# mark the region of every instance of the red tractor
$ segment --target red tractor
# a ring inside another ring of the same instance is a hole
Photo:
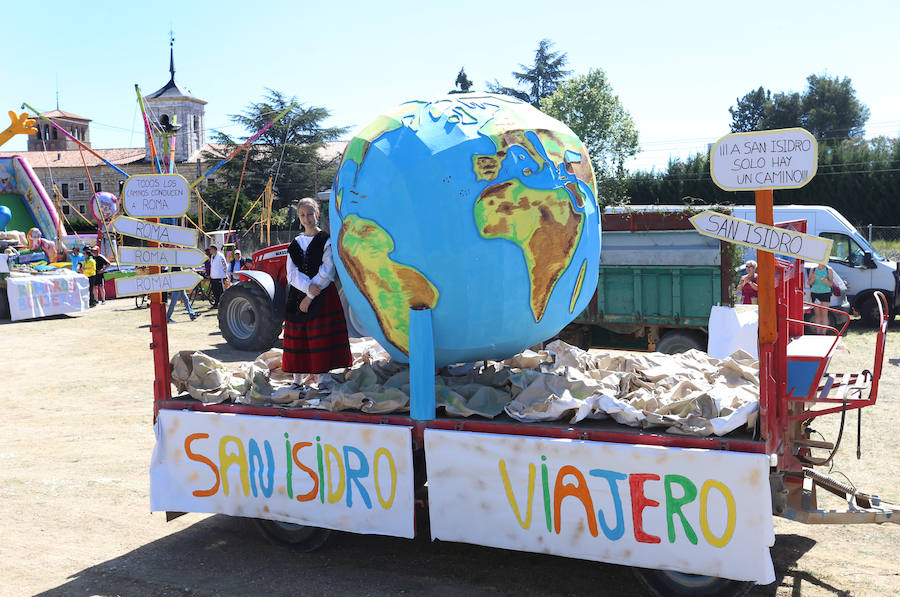
[[[240,281],[231,285],[221,297],[218,309],[218,318],[220,331],[227,342],[237,349],[263,351],[274,345],[282,331],[287,284],[285,266],[288,243],[257,250],[252,257],[252,266],[240,272]]]
[[[237,349],[251,351],[265,351],[275,344],[282,331],[287,286],[285,264],[287,257],[288,242],[256,251],[252,256],[252,265],[239,273],[240,281],[230,286],[221,297],[218,310],[219,328],[226,341]],[[362,336],[361,329],[344,300],[343,292],[338,282],[338,287],[347,320],[348,330],[352,338]]]

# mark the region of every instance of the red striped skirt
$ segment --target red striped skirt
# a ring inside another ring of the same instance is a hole
[[[316,314],[306,321],[301,323],[285,320],[284,327],[282,370],[289,373],[323,373],[339,368],[349,367],[352,362],[345,318],[339,296],[334,285],[330,284],[323,292],[324,303]]]

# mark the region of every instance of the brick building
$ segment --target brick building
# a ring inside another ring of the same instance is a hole
[[[89,204],[94,192],[105,191],[119,196],[125,177],[88,152],[80,150],[78,144],[32,114],[37,121],[38,133],[28,137],[27,152],[0,152],[0,156],[19,155],[25,157],[51,196],[58,195],[64,217],[73,223],[81,214],[89,218]],[[176,83],[173,54],[170,47],[170,79],[164,86],[144,98],[149,117],[154,124],[173,133],[175,171],[191,181],[201,174],[201,153],[210,147],[205,141],[205,101],[191,95]],[[154,173],[155,169],[151,159],[149,142],[145,138],[143,147],[101,149],[90,146],[90,119],[56,109],[42,114],[111,163],[130,175]],[[156,136],[155,141],[158,152],[162,153],[163,139]]]

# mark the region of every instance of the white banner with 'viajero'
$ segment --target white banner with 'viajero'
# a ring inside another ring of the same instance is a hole
[[[332,422],[276,417],[161,410],[156,425],[157,441],[151,465],[151,511],[207,512],[276,520],[345,531],[413,538],[414,530],[413,471],[410,427]]]
[[[25,277],[10,277],[6,280],[10,314],[13,321],[89,310],[89,281],[84,275],[75,273],[70,270],[60,270],[51,274],[32,275]]]
[[[429,478],[428,492],[432,538],[643,567],[767,583],[775,580],[769,548],[774,542],[767,456],[758,454],[462,432],[425,430],[425,448]]]

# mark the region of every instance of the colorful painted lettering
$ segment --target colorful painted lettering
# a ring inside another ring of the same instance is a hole
[[[699,491],[696,483],[684,475],[669,474],[662,477],[653,473],[626,473],[605,469],[590,469],[589,476],[606,480],[606,491],[601,492],[604,500],[612,499],[612,516],[600,509],[596,509],[590,486],[581,470],[571,465],[561,465],[556,474],[555,483],[551,485],[546,456],[542,456],[540,465],[542,493],[547,532],[563,533],[562,504],[567,497],[575,498],[585,509],[588,532],[597,538],[601,529],[605,538],[611,541],[618,541],[624,537],[626,530],[622,481],[627,481],[627,494],[631,507],[631,521],[634,540],[640,543],[655,544],[661,543],[661,538],[645,529],[645,509],[660,507],[660,502],[648,496],[645,490],[652,483],[662,482],[664,495],[668,543],[676,543],[680,536],[691,544],[697,545],[699,540],[695,527],[698,522],[704,538],[709,545],[720,548],[725,547],[733,538],[737,515],[734,498],[730,489],[720,481],[708,479],[703,482]],[[505,459],[498,462],[499,477],[512,513],[521,528],[527,531],[531,529],[537,468],[534,464],[528,463],[527,480],[524,472],[518,478],[528,485],[514,488]],[[725,506],[724,519],[715,521],[722,529],[720,536],[710,528],[710,493],[715,489]],[[699,495],[699,520],[690,521],[684,507],[697,501]],[[652,493],[659,493],[658,484]]]
[[[209,433],[193,433],[184,438],[184,449],[188,459],[201,465],[212,473],[215,482],[210,487],[193,489],[191,494],[197,497],[210,497],[222,492],[226,497],[235,486],[245,496],[272,498],[276,495],[276,473],[282,466],[284,486],[279,491],[289,499],[301,502],[312,502],[319,498],[320,503],[327,506],[341,504],[347,508],[360,507],[371,510],[373,506],[372,494],[374,493],[381,508],[388,511],[393,505],[397,488],[397,469],[394,456],[382,446],[370,455],[353,445],[338,446],[322,442],[320,435],[315,438],[315,463],[303,459],[308,454],[302,449],[313,447],[313,442],[307,441],[293,442],[288,433],[284,434],[285,446],[283,459],[277,460],[270,441],[227,435],[211,439]],[[299,477],[295,476],[296,471],[304,473]]]

